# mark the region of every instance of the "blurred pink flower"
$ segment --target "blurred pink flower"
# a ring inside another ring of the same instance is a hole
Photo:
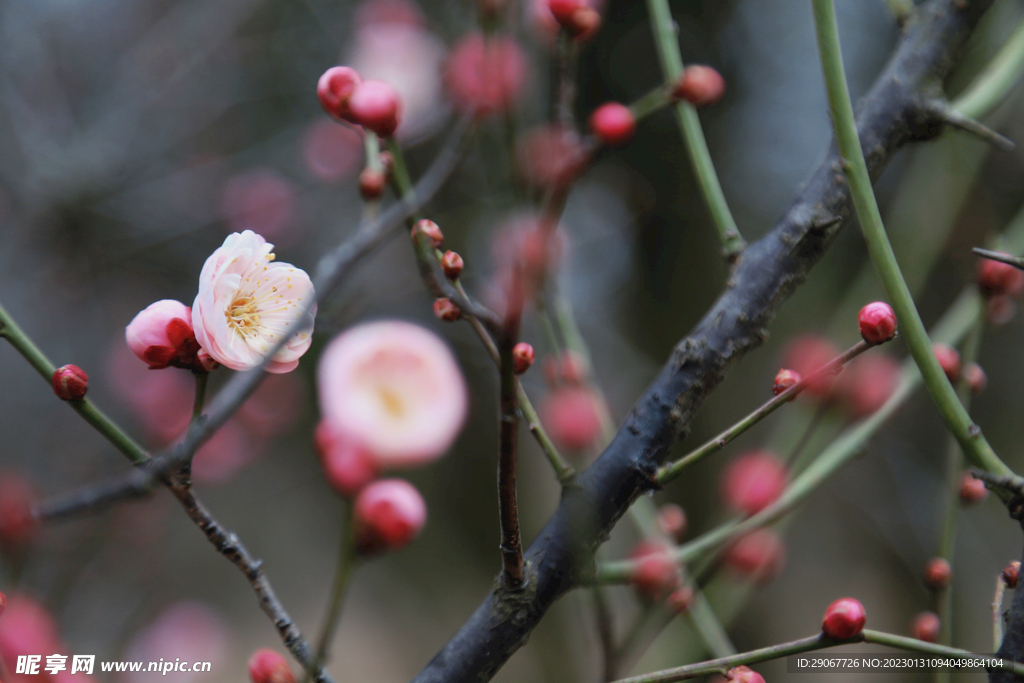
[[[198,342],[215,360],[234,370],[246,370],[258,365],[280,338],[290,336],[290,340],[267,367],[267,372],[278,373],[289,372],[298,366],[298,359],[309,349],[315,311],[303,312],[303,307],[313,302],[314,294],[313,286],[306,272],[287,263],[274,262],[273,245],[250,230],[228,236],[223,244],[207,259],[200,276],[199,291],[192,308],[193,324]],[[304,330],[292,333],[291,329]]]
[[[450,446],[459,432],[465,419],[468,401],[466,385],[456,360],[443,341],[434,333],[420,326],[400,321],[382,321],[355,326],[332,341],[322,355],[318,373],[320,406],[324,417],[333,430],[372,453],[380,468],[409,467],[427,463],[441,456]]]
[[[254,168],[239,173],[227,180],[221,190],[220,201],[220,210],[229,230],[235,232],[250,230],[284,244],[294,241],[294,226],[295,191],[290,182],[273,168]]]
[[[326,118],[320,118],[308,126],[302,140],[302,157],[307,167],[318,179],[326,181],[343,179],[354,175],[361,165],[363,158],[363,144],[360,135],[353,129]]]
[[[45,655],[57,653],[61,649],[57,626],[53,618],[45,608],[33,599],[24,595],[15,594],[8,596],[6,608],[0,620],[0,655],[9,672],[15,672],[17,657],[21,655],[43,655],[45,664]],[[26,676],[24,680],[38,679],[40,676]]]
[[[167,608],[129,643],[123,658],[133,661],[153,661],[210,662],[212,671],[217,672],[226,660],[228,653],[228,630],[221,618],[203,603],[192,601],[180,601]],[[210,673],[173,671],[160,675],[160,680],[170,683],[189,683],[210,678]],[[127,683],[151,683],[155,674],[143,672],[139,673],[129,673],[120,678]]]
[[[468,35],[455,46],[447,62],[445,70],[445,84],[459,111],[481,117],[512,110],[518,105],[526,82],[527,64],[525,55],[518,43],[511,39],[502,37],[485,38],[482,33],[475,32]]]
[[[368,26],[379,24],[393,24],[419,28],[425,27],[425,20],[422,10],[414,3],[407,0],[368,0],[360,5],[355,13],[355,24],[360,30]]]
[[[379,476],[379,467],[372,453],[343,433],[336,431],[327,420],[321,420],[315,431],[315,446],[328,483],[340,494],[345,497],[353,497],[368,484]]]
[[[402,103],[402,118],[396,134],[399,139],[408,139],[423,136],[443,123],[447,108],[443,100],[441,72],[446,52],[443,43],[432,33],[416,24],[388,22],[367,24],[359,28],[350,58],[344,61],[356,69],[365,80],[374,79],[386,82],[396,90]]]

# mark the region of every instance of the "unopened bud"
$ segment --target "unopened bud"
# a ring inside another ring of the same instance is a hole
[[[963,371],[963,375],[973,395],[977,395],[981,393],[987,385],[987,376],[984,370],[977,363],[971,362]]]
[[[961,370],[961,360],[959,352],[954,348],[946,344],[936,342],[933,346],[933,351],[943,371],[950,382],[956,382],[959,378]]]
[[[973,477],[971,473],[965,472],[961,479],[958,491],[959,499],[963,504],[968,505],[977,503],[985,499],[988,494],[988,490],[985,484],[982,480]]]
[[[1018,561],[1011,561],[1003,570],[1001,576],[1002,579],[1009,588],[1013,589],[1017,587],[1021,563]]]
[[[675,84],[672,95],[678,99],[684,99],[697,107],[707,106],[720,100],[725,90],[725,82],[719,72],[712,67],[701,65],[694,65],[686,68]]]
[[[868,304],[861,309],[858,316],[858,320],[861,334],[865,341],[871,344],[880,344],[890,340],[895,336],[897,321],[895,313],[889,304],[880,301]]]
[[[295,678],[284,657],[275,651],[268,648],[262,648],[253,653],[248,662],[249,677],[252,683],[295,683]]]
[[[426,505],[421,495],[413,485],[401,479],[386,479],[371,483],[358,494],[354,507],[354,521],[356,528],[356,543],[360,553],[364,555],[371,555],[401,549],[417,536],[425,524],[427,516]]]
[[[925,584],[930,588],[937,591],[950,585],[952,578],[952,572],[950,564],[946,559],[940,557],[936,557],[929,560],[924,570],[923,577]]]
[[[802,378],[800,374],[793,370],[783,368],[779,370],[774,380],[773,390],[773,394],[777,396],[800,382]]]
[[[941,623],[938,615],[933,612],[926,611],[918,614],[913,622],[912,631],[913,637],[924,642],[934,643],[938,640],[941,628]]]
[[[412,230],[412,236],[414,240],[421,234],[428,238],[434,248],[438,249],[443,245],[444,239],[442,231],[436,223],[427,219],[422,219],[415,224]]]
[[[435,316],[442,320],[450,322],[460,319],[462,315],[461,309],[448,298],[442,297],[435,300],[433,307]]]
[[[603,144],[607,146],[620,146],[630,141],[636,132],[636,120],[632,112],[628,107],[616,102],[609,102],[596,109],[592,114],[589,120],[590,131]]]
[[[445,274],[449,279],[454,280],[459,279],[464,267],[464,262],[461,256],[453,251],[449,250],[445,252],[440,260],[442,268]]]
[[[360,173],[359,180],[359,187],[360,193],[364,200],[370,201],[378,199],[383,194],[387,180],[385,173],[379,170],[371,168],[366,168]]]
[[[765,683],[765,679],[758,673],[744,665],[740,665],[727,671],[727,680],[731,683]]]
[[[80,400],[86,395],[88,386],[88,375],[75,365],[68,364],[57,369],[52,376],[52,386],[56,395],[63,400]]]
[[[659,508],[656,519],[660,531],[677,543],[681,543],[685,535],[687,528],[687,519],[685,511],[679,505],[672,503],[666,503]]]
[[[858,600],[851,598],[842,598],[829,605],[824,617],[822,627],[823,635],[832,640],[845,640],[854,637],[861,633],[866,622],[866,613],[863,606]]]
[[[512,354],[515,374],[520,375],[526,372],[532,365],[535,359],[535,352],[533,346],[525,342],[520,342],[515,345],[512,350]]]

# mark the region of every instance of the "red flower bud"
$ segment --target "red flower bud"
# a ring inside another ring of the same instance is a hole
[[[716,103],[724,95],[725,87],[725,82],[721,75],[712,67],[701,65],[694,65],[686,68],[675,84],[672,95],[678,99],[684,99],[697,107],[705,106]]]
[[[662,543],[644,540],[639,542],[630,554],[630,558],[634,563],[633,571],[629,579],[640,595],[648,599],[657,600],[674,590],[680,583],[680,573],[676,562],[669,547]]]
[[[343,497],[352,498],[367,485],[378,477],[379,469],[373,454],[359,444],[357,439],[353,438],[333,427],[325,420],[321,420],[315,431],[314,437],[316,449],[328,483]]]
[[[592,114],[589,120],[590,131],[603,144],[609,146],[620,146],[630,141],[636,132],[636,120],[631,110],[622,104],[614,102],[609,102],[596,109]]]
[[[982,480],[974,478],[968,471],[962,475],[958,492],[960,501],[965,505],[969,505],[977,503],[985,499],[988,494],[988,490],[985,484]]]
[[[823,619],[822,630],[825,636],[832,640],[845,640],[856,636],[861,633],[866,622],[866,614],[863,606],[858,600],[851,598],[842,598],[832,603],[828,608]]]
[[[800,382],[802,378],[800,374],[796,371],[783,368],[779,370],[774,380],[773,390],[773,394],[777,396]]]
[[[441,320],[451,322],[460,319],[462,315],[461,309],[448,298],[442,297],[436,299],[433,305],[434,315]]]
[[[525,342],[520,342],[515,345],[512,350],[512,354],[515,374],[520,375],[525,373],[532,365],[535,359],[535,352],[533,346]]]
[[[552,439],[558,444],[568,450],[582,450],[594,444],[600,436],[601,424],[596,397],[589,390],[582,388],[566,387],[557,389],[550,394],[541,407],[541,414],[544,425]]]
[[[358,494],[354,507],[354,522],[356,526],[357,547],[364,556],[401,549],[414,539],[425,525],[427,514],[426,505],[421,495],[413,485],[401,479],[386,479],[371,483]]]
[[[934,343],[933,350],[941,368],[946,375],[950,382],[956,382],[959,378],[961,370],[961,360],[959,352],[951,346],[941,343]]]
[[[319,80],[317,88],[317,95],[325,111],[333,117],[353,123],[357,123],[348,105],[350,97],[358,85],[362,84],[362,79],[353,68],[342,66],[338,66],[328,69]]]
[[[674,541],[680,543],[685,536],[687,528],[687,518],[684,509],[675,503],[666,503],[659,508],[656,519],[659,529],[663,533]]]
[[[412,230],[412,236],[415,240],[420,233],[429,239],[434,248],[438,249],[443,245],[444,239],[442,231],[436,223],[426,219],[422,219],[415,224]]]
[[[358,124],[382,137],[388,137],[394,133],[400,122],[401,104],[398,94],[390,84],[379,80],[367,80],[356,86],[348,99],[348,106],[352,116]]]
[[[990,259],[983,259],[978,263],[977,282],[984,296],[989,297],[1000,295],[1017,296],[1024,290],[1024,272],[1013,266],[1002,262]]]
[[[727,671],[727,680],[733,683],[765,683],[764,678],[758,673],[752,670],[748,667],[744,665],[740,665]]]
[[[370,201],[375,200],[382,196],[387,182],[387,178],[384,172],[371,168],[366,168],[360,173],[359,180],[359,191],[364,200]]]
[[[945,559],[940,557],[936,557],[929,560],[925,568],[923,575],[924,582],[930,589],[937,590],[949,586],[952,579],[952,571],[949,562]]]
[[[1018,582],[1021,563],[1018,561],[1012,561],[1004,568],[1001,574],[1001,577],[1008,587],[1012,589],[1016,588]]]
[[[588,375],[585,360],[574,351],[566,350],[560,356],[549,358],[545,366],[545,373],[548,380],[552,385],[566,384],[571,385],[582,385]]]
[[[912,628],[913,637],[919,640],[926,642],[933,643],[937,642],[941,628],[940,620],[937,614],[929,611],[925,611],[920,613],[915,617]]]
[[[881,344],[893,338],[896,332],[897,320],[893,310],[886,302],[873,302],[863,307],[859,313],[858,320],[861,334],[865,341],[871,344]]]
[[[601,19],[599,13],[585,0],[548,0],[548,5],[558,24],[571,36],[578,39],[587,39],[599,28]]]
[[[843,373],[838,384],[839,393],[845,405],[855,418],[859,418],[872,414],[884,405],[896,390],[900,377],[900,364],[891,357],[881,352],[874,352],[853,360]]]
[[[296,680],[284,657],[274,650],[267,648],[256,650],[248,661],[249,676],[252,683],[295,683]]]
[[[464,261],[460,255],[453,251],[449,250],[445,252],[440,260],[441,266],[445,274],[450,280],[455,280],[459,278],[464,268]]]
[[[80,400],[86,395],[88,386],[88,375],[75,365],[68,364],[57,369],[52,376],[52,386],[56,395],[63,400]]]

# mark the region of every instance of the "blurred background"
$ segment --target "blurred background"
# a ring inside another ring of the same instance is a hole
[[[406,107],[399,134],[414,178],[428,166],[456,119],[442,76],[450,49],[478,26],[474,3],[402,0],[131,0],[1,0],[0,16],[0,302],[57,365],[76,363],[90,375],[89,396],[147,447],[160,448],[177,436],[188,419],[191,380],[183,370],[148,371],[125,347],[123,327],[155,299],[193,300],[202,263],[230,232],[252,229],[277,245],[277,258],[313,272],[321,255],[356,229],[363,211],[355,180],[363,165],[361,137],[324,115],[314,93],[321,72],[338,63],[395,83]],[[389,317],[416,321],[445,336],[471,385],[470,419],[451,453],[428,468],[402,473],[422,491],[430,510],[427,528],[412,546],[359,568],[351,586],[329,669],[337,681],[407,681],[443,646],[488,591],[500,567],[496,505],[497,375],[469,326],[436,321],[406,239],[394,239],[354,268],[340,292],[320,308],[313,347],[293,374],[272,377],[197,459],[197,493],[260,559],[279,596],[307,637],[314,638],[326,603],[341,524],[341,502],[324,480],[313,446],[316,362],[332,335],[360,321]],[[66,653],[118,659],[210,659],[214,671],[184,680],[245,680],[245,662],[256,647],[283,648],[242,575],[214,550],[165,491],[148,499],[37,530],[26,543],[3,542],[0,590],[36,600],[55,618]],[[642,121],[632,143],[602,157],[577,181],[563,217],[564,249],[556,289],[573,308],[614,421],[623,417],[679,341],[720,293],[727,270],[671,115],[666,110]],[[723,570],[712,583],[736,647],[745,650],[812,634],[829,602],[848,594],[865,602],[871,628],[907,634],[914,615],[932,605],[919,573],[937,546],[947,494],[943,481],[948,438],[930,401],[920,391],[857,459],[815,493],[785,527],[786,561],[771,581],[757,585]],[[684,62],[711,64],[725,76],[727,95],[702,113],[702,122],[731,210],[748,241],[766,233],[828,148],[830,128],[808,4],[801,0],[673,1]],[[1024,152],[999,152],[957,131],[899,154],[877,186],[883,212],[927,325],[973,280],[976,264],[969,250],[1004,229],[1024,201]],[[540,8],[523,0],[510,6],[506,30],[525,51],[527,80],[513,115],[483,122],[463,165],[426,210],[467,263],[463,282],[483,297],[496,265],[495,236],[529,209],[510,154],[510,141],[548,117],[554,41]],[[813,332],[842,347],[856,341],[856,310],[881,296],[856,227],[850,226],[783,309],[766,344],[736,365],[701,411],[679,456],[763,403],[792,340]],[[0,343],[0,486],[29,485],[40,498],[126,472],[126,461],[71,411],[8,345]],[[1021,554],[1021,532],[992,498],[962,513],[954,566],[954,644],[978,652],[992,652],[990,603],[998,570]],[[644,4],[606,0],[601,31],[581,48],[576,121],[607,100],[631,102],[662,81]],[[562,599],[495,681],[598,681],[602,665],[591,596],[580,590]],[[987,328],[979,357],[990,381],[971,411],[1002,459],[1024,472],[1020,433],[1023,324],[1019,316]],[[692,537],[730,517],[719,492],[719,474],[732,458],[754,447],[792,448],[817,408],[803,400],[791,405],[655,497],[684,506]],[[836,0],[853,97],[865,91],[895,46],[900,30],[883,0]],[[558,486],[545,459],[523,431],[519,486],[525,541],[531,542],[558,503]],[[1020,0],[996,0],[949,86],[953,95],[966,85],[1024,16]],[[682,620],[674,621],[632,672],[678,665],[700,654]],[[540,358],[523,382],[538,406],[552,390],[541,368],[553,352],[535,310],[529,310],[522,331]],[[985,120],[1008,137],[1024,141],[1024,89],[1019,87]],[[620,638],[641,611],[631,588],[608,589]],[[826,411],[809,449],[819,449],[853,416],[841,400]],[[604,551],[607,558],[624,558],[638,537],[625,519]],[[770,681],[787,679],[784,662],[757,667]],[[906,349],[899,340],[876,353],[902,360]],[[597,454],[596,445],[573,456],[581,468]],[[871,681],[924,679],[922,675],[871,675]],[[231,372],[221,368],[211,379],[214,391]]]

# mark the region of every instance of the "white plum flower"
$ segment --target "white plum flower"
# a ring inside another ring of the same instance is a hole
[[[273,373],[284,373],[293,370],[310,345],[315,311],[313,286],[306,272],[290,264],[276,262],[272,244],[250,230],[229,235],[221,246],[207,259],[200,276],[199,292],[192,307],[192,320],[197,341],[215,360],[234,370],[245,370],[257,366],[282,338],[288,338],[287,344],[276,354],[266,370]]]
[[[380,321],[355,326],[332,341],[322,355],[318,372],[319,399],[323,417],[336,438],[346,441],[348,447],[365,450],[379,469],[410,467],[427,463],[441,456],[449,448],[461,429],[468,407],[467,389],[457,362],[445,343],[433,332],[412,323],[397,321]]]

